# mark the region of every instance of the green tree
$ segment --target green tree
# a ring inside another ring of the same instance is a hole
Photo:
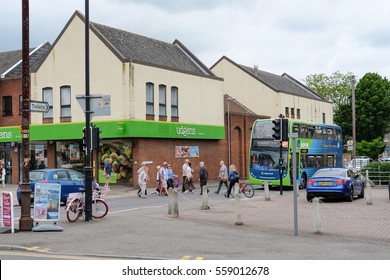
[[[369,142],[364,140],[360,142],[357,143],[356,147],[356,151],[357,155],[365,155],[371,157],[369,158],[377,159],[378,155],[384,151],[385,145],[381,137],[379,137]]]
[[[340,105],[347,104],[350,102],[351,90],[351,86],[354,75],[353,73],[349,72],[346,74],[341,73],[338,71],[329,76],[323,73],[319,74],[314,74],[307,76],[304,80],[305,84],[311,89],[326,99],[333,103],[333,109],[337,110]]]
[[[390,117],[390,83],[386,78],[382,78],[378,73],[366,73],[356,86],[356,138],[358,142],[364,140],[369,142],[379,137],[382,139],[385,134],[389,131]]]

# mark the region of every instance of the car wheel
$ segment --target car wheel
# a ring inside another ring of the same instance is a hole
[[[364,185],[363,186],[361,192],[358,196],[358,198],[364,198],[365,194]]]
[[[311,202],[314,197],[314,195],[309,193],[307,193],[306,197],[307,201]]]
[[[353,200],[353,194],[354,192],[353,187],[351,187],[350,192],[347,198],[348,203],[349,202],[352,202]]]
[[[303,174],[301,180],[301,186],[304,190],[305,188],[306,190],[307,180],[306,174]]]

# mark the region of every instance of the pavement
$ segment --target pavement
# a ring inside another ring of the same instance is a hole
[[[142,200],[137,197],[137,191],[132,187],[113,185],[106,199],[111,210],[105,218],[88,223],[81,221],[69,223],[63,214],[58,224],[65,229],[60,232],[22,232],[0,235],[0,250],[24,250],[62,254],[79,254],[87,256],[95,256],[137,259],[180,259],[187,255],[208,259],[385,259],[390,260],[390,202],[387,188],[375,188],[371,189],[372,205],[365,199],[355,199],[352,203],[334,200],[323,200],[316,209],[314,204],[306,201],[305,190],[300,190],[297,200],[297,215],[294,219],[293,191],[284,191],[282,196],[278,190],[270,190],[270,201],[266,201],[262,190],[257,190],[253,198],[228,199],[214,193],[218,182],[210,182],[208,186],[210,190],[209,210],[202,210],[202,197],[197,194],[183,194],[179,191],[179,218],[168,214],[168,205],[143,207],[138,205]],[[123,198],[134,206],[126,210],[113,211],[115,198]],[[168,202],[168,198],[155,196],[150,188],[148,198]],[[17,186],[11,185],[6,190],[15,193]],[[317,208],[320,214],[314,214]],[[371,194],[366,190],[366,197]]]

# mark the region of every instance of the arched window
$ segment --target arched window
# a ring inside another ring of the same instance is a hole
[[[166,104],[166,86],[164,85],[159,85],[159,116],[165,116],[167,115]]]
[[[178,110],[178,88],[176,87],[171,87],[171,117],[179,117]]]
[[[146,84],[146,114],[149,115],[154,115],[154,84],[149,82],[147,83]]]

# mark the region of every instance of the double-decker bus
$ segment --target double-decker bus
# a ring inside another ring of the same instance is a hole
[[[306,188],[307,179],[311,177],[315,171],[321,168],[330,167],[342,167],[342,132],[340,126],[309,122],[293,119],[288,119],[288,124],[287,129],[288,133],[297,133],[299,138],[295,138],[296,144],[297,174],[298,183],[301,187]],[[273,119],[261,119],[256,121],[253,125],[250,144],[249,171],[249,183],[257,185],[263,185],[266,180],[270,186],[280,186],[279,160],[280,158],[280,141],[274,141],[273,134]],[[282,186],[292,186],[292,143],[293,139],[292,138],[282,142],[282,155],[283,161]]]

